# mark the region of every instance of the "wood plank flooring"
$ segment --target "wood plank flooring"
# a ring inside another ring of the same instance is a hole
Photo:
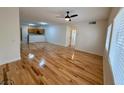
[[[47,43],[31,43],[29,46],[25,44],[22,45],[21,58],[21,60],[7,64],[1,65],[0,68],[0,84],[3,84],[8,85],[6,84],[13,85],[59,85],[57,84],[64,85],[86,85],[103,84],[103,62],[102,57],[95,55],[77,51],[73,50],[75,49],[67,48],[63,47]],[[29,59],[28,56],[29,53],[33,53],[35,55],[34,59]],[[45,62],[45,66],[41,66],[42,62]]]

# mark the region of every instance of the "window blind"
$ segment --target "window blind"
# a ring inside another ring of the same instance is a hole
[[[110,46],[110,50],[109,57],[111,65],[114,78],[115,84],[124,84],[124,8],[122,8],[117,15],[114,20],[112,35],[111,43]]]

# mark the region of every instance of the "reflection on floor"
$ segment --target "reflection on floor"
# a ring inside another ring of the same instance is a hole
[[[77,51],[72,50],[74,49],[68,48],[46,43],[31,43],[29,47],[25,44],[22,45],[22,49],[21,54],[22,58],[20,61],[14,62],[0,66],[0,83],[3,84],[42,84],[40,85],[45,84],[103,84],[103,79],[102,62],[102,57],[90,54]],[[33,59],[28,58],[29,53],[35,54]]]

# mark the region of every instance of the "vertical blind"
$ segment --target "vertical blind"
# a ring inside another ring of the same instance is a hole
[[[124,8],[122,8],[117,15],[114,20],[113,26],[112,37],[110,47],[109,57],[111,64],[110,62],[112,69],[114,78],[115,84],[124,84]]]

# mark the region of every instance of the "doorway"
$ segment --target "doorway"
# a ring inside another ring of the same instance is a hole
[[[75,28],[73,28],[72,30],[71,28],[70,39],[69,47],[74,48],[75,48],[76,40],[77,29]]]
[[[76,31],[77,33],[76,29],[72,29],[70,39],[70,47],[74,48],[75,47],[76,39]]]

